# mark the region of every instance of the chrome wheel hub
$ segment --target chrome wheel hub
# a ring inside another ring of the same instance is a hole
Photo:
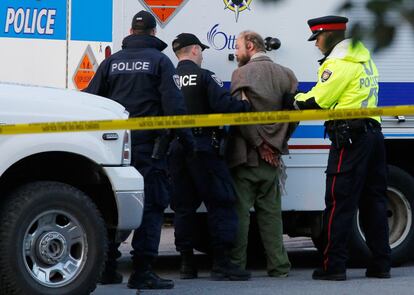
[[[44,286],[51,288],[59,288],[70,284],[83,270],[87,259],[88,249],[86,234],[85,230],[77,219],[69,213],[59,210],[50,210],[38,215],[28,227],[24,236],[22,253],[24,262],[26,269],[36,282]]]
[[[42,235],[39,241],[39,246],[37,247],[39,251],[39,257],[43,262],[47,264],[52,265],[58,262],[64,255],[66,251],[67,244],[65,239],[63,235],[57,232],[50,232]]]

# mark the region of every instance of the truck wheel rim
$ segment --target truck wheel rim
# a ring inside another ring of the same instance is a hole
[[[389,234],[389,241],[391,249],[396,248],[405,241],[410,231],[412,224],[412,214],[411,207],[409,202],[403,193],[397,189],[392,187],[387,188],[388,201],[387,212],[388,216]],[[358,229],[360,234],[365,241],[365,236],[360,226],[359,217],[359,210],[357,216],[357,223]]]
[[[85,265],[88,249],[86,235],[83,228],[76,218],[64,211],[50,210],[37,216],[29,226],[25,233],[23,243],[23,259],[26,269],[34,280],[38,283],[49,288],[57,288],[65,286],[71,283],[81,272]]]

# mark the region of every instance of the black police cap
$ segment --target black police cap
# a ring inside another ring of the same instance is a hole
[[[148,29],[152,29],[156,27],[156,20],[154,16],[150,13],[144,10],[142,10],[139,12],[133,17],[131,27],[133,29],[144,30]]]
[[[308,40],[308,41],[312,41],[315,40],[318,34],[325,31],[345,31],[346,29],[346,23],[348,22],[348,18],[340,16],[323,16],[325,17],[321,17],[308,20],[308,24],[312,32],[312,34]]]
[[[207,49],[210,47],[208,46],[203,44],[194,34],[188,33],[180,33],[172,43],[173,51],[175,52],[187,46],[194,45],[198,45],[203,49],[201,50]]]

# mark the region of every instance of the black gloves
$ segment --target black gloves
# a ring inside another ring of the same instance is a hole
[[[286,110],[295,110],[294,104],[295,100],[294,96],[295,97],[297,93],[297,92],[293,93],[286,93],[283,97],[283,109]]]

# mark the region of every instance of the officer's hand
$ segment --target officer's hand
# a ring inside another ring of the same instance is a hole
[[[295,97],[296,93],[286,93],[283,97],[283,106],[282,106],[284,110],[293,110],[296,108],[294,107]]]

